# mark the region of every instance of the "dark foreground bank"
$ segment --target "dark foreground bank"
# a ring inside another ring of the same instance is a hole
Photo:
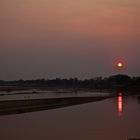
[[[71,97],[69,98],[63,98],[47,99],[36,99],[24,100],[8,101],[0,101],[0,115],[18,114],[23,113],[37,111],[53,109],[60,108],[68,106],[76,105],[85,103],[92,102],[100,101],[111,97]]]

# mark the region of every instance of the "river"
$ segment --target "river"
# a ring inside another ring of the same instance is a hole
[[[140,120],[139,122],[140,114],[140,99],[138,95],[132,96],[126,96],[122,93],[118,93],[117,97],[110,98],[99,101],[76,105],[60,108],[50,110],[46,110],[27,113],[0,116],[0,139],[3,140],[126,140],[140,138]]]

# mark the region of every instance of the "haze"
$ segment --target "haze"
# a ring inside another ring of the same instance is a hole
[[[140,6],[140,0],[76,0],[72,1],[68,0],[1,0],[0,3],[0,79],[3,80],[28,79],[45,78],[57,78],[55,77],[64,78],[74,77],[83,78],[90,78],[100,76],[106,76],[119,73],[134,76],[140,75],[140,68],[139,64],[140,56]],[[120,58],[124,60],[126,64],[125,68],[121,70],[116,69],[114,66],[114,62]]]

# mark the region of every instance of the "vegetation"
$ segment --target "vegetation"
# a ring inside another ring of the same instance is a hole
[[[67,88],[79,90],[79,89],[83,89],[100,90],[111,90],[132,91],[140,91],[140,77],[131,77],[127,75],[123,75],[119,74],[120,75],[114,75],[109,77],[101,78],[103,77],[98,77],[90,79],[80,80],[78,78],[62,79],[58,78],[54,79],[45,79],[27,80],[8,81],[0,81],[0,88],[1,92],[3,90],[9,91],[19,89],[37,88],[41,89],[54,88],[64,88],[69,89]]]

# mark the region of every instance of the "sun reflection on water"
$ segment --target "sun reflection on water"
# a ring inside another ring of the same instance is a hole
[[[122,93],[119,93],[118,96],[118,115],[121,116],[123,111],[123,100]]]

